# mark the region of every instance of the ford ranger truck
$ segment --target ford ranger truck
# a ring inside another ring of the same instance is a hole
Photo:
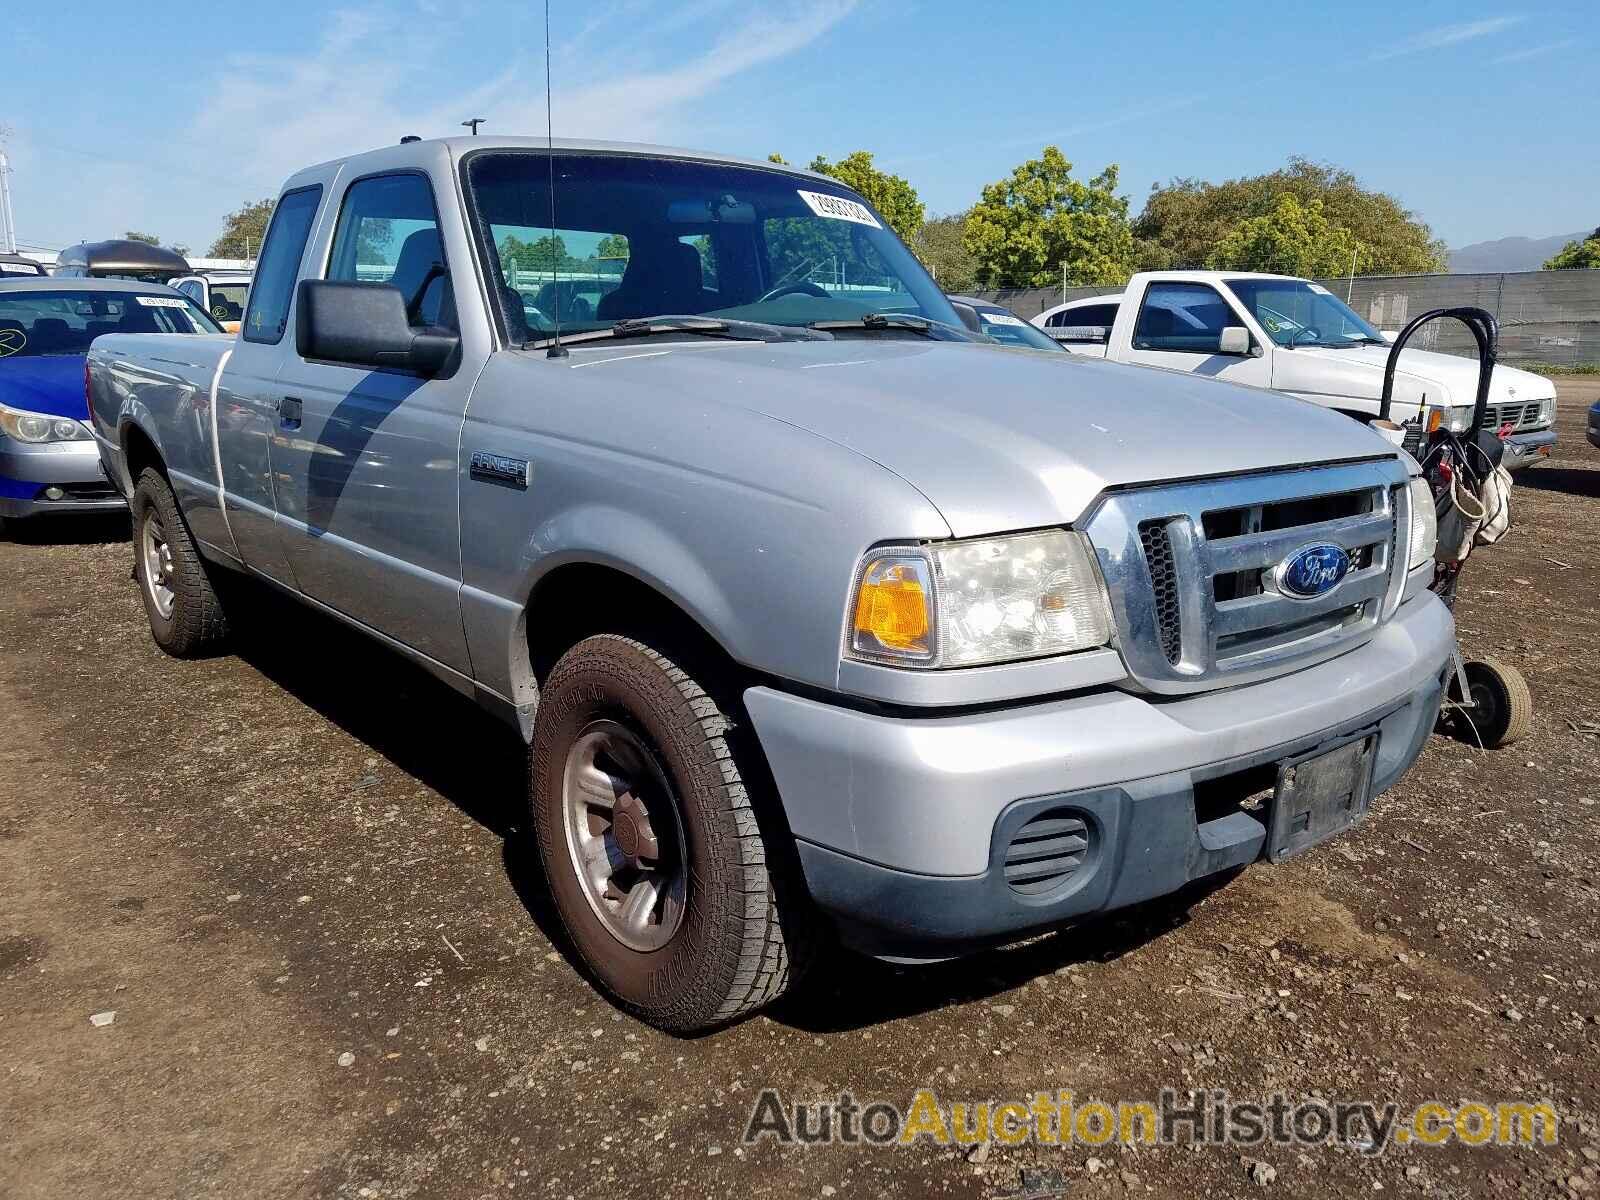
[[[1123,293],[1080,299],[1047,310],[1032,321],[1075,354],[1184,372],[1286,392],[1365,422],[1377,417],[1391,341],[1322,285],[1294,277],[1234,271],[1176,271],[1135,274]],[[1435,421],[1460,434],[1471,427],[1479,367],[1475,358],[1407,348],[1400,353],[1395,384],[1392,419],[1431,429]],[[1504,445],[1503,464],[1512,472],[1546,460],[1555,446],[1556,389],[1553,380],[1501,364],[1494,368],[1484,428],[1499,435]]]
[[[156,643],[177,657],[212,651],[228,629],[221,575],[240,570],[376,638],[516,725],[529,741],[531,828],[572,951],[619,1006],[664,1029],[691,1032],[735,1020],[784,992],[824,935],[885,958],[930,960],[1033,934],[1313,845],[1350,827],[1415,761],[1434,724],[1455,635],[1449,611],[1427,590],[1434,552],[1433,503],[1410,458],[1346,417],[1256,390],[1051,354],[1024,355],[973,339],[924,269],[863,198],[832,179],[776,164],[634,145],[483,137],[408,143],[305,169],[280,194],[237,337],[102,336],[89,356],[93,430],[109,474],[132,499],[135,576]],[[513,263],[525,287],[553,283],[548,311],[505,284]],[[582,308],[562,305],[574,277],[587,287]]]

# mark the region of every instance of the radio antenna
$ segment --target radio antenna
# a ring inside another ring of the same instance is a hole
[[[560,312],[562,300],[560,291],[559,262],[557,251],[555,177],[553,147],[553,123],[551,89],[550,0],[545,0],[544,7],[547,137],[547,158],[549,174],[550,250],[554,305],[554,341],[547,351],[547,358],[557,359],[567,357],[570,353],[560,342]]]

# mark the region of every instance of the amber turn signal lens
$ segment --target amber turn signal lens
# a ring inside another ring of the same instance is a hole
[[[931,609],[925,562],[920,559],[896,558],[873,561],[864,572],[860,582],[854,616],[854,647],[859,651],[918,657],[931,655]]]

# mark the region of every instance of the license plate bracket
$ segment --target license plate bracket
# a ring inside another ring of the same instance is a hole
[[[1375,730],[1355,735],[1332,747],[1322,746],[1312,753],[1280,762],[1265,857],[1277,863],[1353,826],[1370,810],[1372,777],[1378,738]]]

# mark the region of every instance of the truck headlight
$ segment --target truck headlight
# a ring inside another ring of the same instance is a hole
[[[1450,432],[1460,434],[1467,432],[1470,428],[1475,409],[1475,405],[1469,405],[1462,407],[1452,407],[1444,410],[1444,423]],[[1430,422],[1429,429],[1433,427]]]
[[[1408,570],[1415,570],[1433,559],[1437,543],[1437,516],[1431,487],[1425,477],[1417,476],[1410,479],[1410,522]]]
[[[853,658],[922,667],[966,667],[1067,653],[1106,645],[1111,636],[1111,616],[1091,550],[1080,533],[1054,531],[881,549],[869,553],[858,572],[848,653]]]
[[[0,403],[0,431],[17,441],[32,444],[89,440],[93,436],[82,423],[74,419],[16,409]]]

